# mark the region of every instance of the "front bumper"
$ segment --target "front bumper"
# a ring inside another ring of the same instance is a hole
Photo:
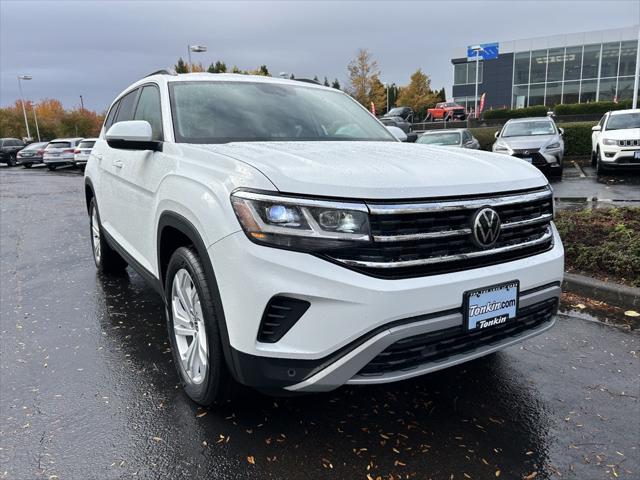
[[[640,168],[640,157],[636,158],[636,152],[640,152],[640,148],[620,148],[603,146],[602,153],[600,157],[602,164],[608,167],[633,167]]]
[[[390,280],[371,277],[307,254],[260,246],[250,242],[242,231],[230,235],[210,246],[208,252],[214,268],[225,313],[229,342],[232,351],[231,368],[240,382],[260,388],[306,391],[329,390],[345,383],[377,383],[408,378],[406,374],[386,375],[382,378],[357,378],[357,372],[390,343],[426,330],[433,331],[462,325],[461,305],[464,292],[516,279],[520,281],[521,301],[527,303],[527,292],[552,284],[557,285],[546,292],[550,297],[558,298],[564,267],[561,241],[554,226],[554,248],[535,256],[491,266],[444,274],[414,278]],[[301,319],[276,343],[257,342],[260,322],[267,303],[277,294],[308,301],[311,305]],[[461,356],[421,366],[409,376],[413,376],[481,356],[543,331],[539,329],[501,343],[476,349]],[[402,328],[390,327],[402,323]]]

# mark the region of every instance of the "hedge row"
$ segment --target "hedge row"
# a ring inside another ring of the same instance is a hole
[[[597,114],[601,115],[612,110],[631,109],[632,99],[621,101],[617,103],[611,102],[597,102],[585,103],[563,104],[556,105],[553,109],[557,116],[568,115],[580,115]],[[530,107],[515,109],[506,109],[488,110],[483,115],[483,119],[501,119],[520,118],[532,116],[546,116],[549,109],[544,106],[534,106]]]
[[[593,122],[573,122],[571,123],[559,123],[557,127],[564,128],[565,156],[589,156],[591,152],[591,138]],[[499,131],[502,127],[483,127],[469,129],[478,140],[483,150],[491,151],[491,147],[495,140],[495,132]]]
[[[632,102],[631,100],[624,100],[617,103],[611,102],[595,102],[587,103],[565,104],[560,104],[555,106],[554,109],[556,115],[570,115],[593,114],[603,114],[611,110],[630,109]]]
[[[530,107],[515,109],[506,109],[488,110],[481,116],[485,119],[503,119],[518,118],[542,116],[546,116],[548,109],[544,106],[534,106]]]

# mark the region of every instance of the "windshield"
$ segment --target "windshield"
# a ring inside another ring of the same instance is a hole
[[[186,143],[202,143],[206,144],[234,142],[269,141],[396,141],[394,137],[354,100],[340,92],[304,86],[254,82],[216,82],[174,82],[170,84],[171,103],[176,141]]]
[[[417,143],[425,144],[438,145],[459,145],[461,142],[461,138],[460,133],[456,132],[449,132],[445,133],[431,133],[422,135],[417,141]]]
[[[640,112],[633,112],[629,113],[610,115],[606,126],[606,130],[615,130],[636,128],[640,128]]]
[[[527,121],[525,122],[519,122],[508,124],[505,126],[501,136],[504,137],[528,136],[545,135],[552,135],[556,133],[555,128],[553,123],[549,121]]]
[[[58,142],[51,142],[46,148],[47,150],[51,149],[62,148],[67,148],[71,147],[71,146],[70,142],[60,141]]]

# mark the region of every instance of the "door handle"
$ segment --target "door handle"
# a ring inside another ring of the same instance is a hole
[[[123,162],[119,160],[115,160],[113,163],[113,165],[117,168],[121,168],[125,165],[124,164]]]

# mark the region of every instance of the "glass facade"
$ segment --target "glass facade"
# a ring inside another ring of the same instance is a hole
[[[454,64],[454,85],[475,84],[476,78],[476,60]],[[478,83],[481,84],[483,81],[483,62],[479,61]]]
[[[550,107],[560,103],[570,103],[632,99],[637,47],[637,41],[618,41],[594,44],[515,52],[513,62],[512,108],[520,108],[528,106],[543,105]]]

